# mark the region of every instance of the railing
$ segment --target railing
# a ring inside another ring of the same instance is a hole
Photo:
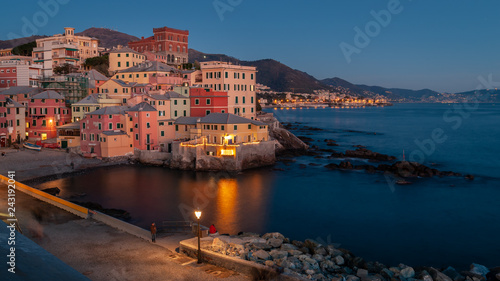
[[[192,227],[193,223],[190,221],[162,221],[161,225],[158,228],[158,232],[163,233],[189,233],[192,231]]]

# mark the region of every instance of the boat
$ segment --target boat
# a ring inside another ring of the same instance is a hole
[[[37,151],[41,151],[41,149],[42,147],[38,145],[30,143],[25,142],[24,144],[23,142],[23,147],[27,148],[28,149]]]

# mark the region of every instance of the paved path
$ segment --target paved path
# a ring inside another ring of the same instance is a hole
[[[226,269],[206,264],[198,265],[195,260],[175,252],[175,241],[184,237],[170,237],[162,238],[155,244],[128,234],[99,222],[82,219],[18,191],[16,195],[16,214],[25,235],[70,266],[82,273],[90,279],[98,281],[157,280],[223,280],[250,280],[250,277],[242,275]],[[0,210],[6,210],[6,185],[0,184]]]

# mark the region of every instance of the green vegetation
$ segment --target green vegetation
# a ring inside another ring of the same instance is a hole
[[[28,56],[32,56],[32,52],[33,50],[36,46],[36,41],[34,41],[21,45],[17,46],[12,49],[12,53],[13,55]]]
[[[63,65],[56,66],[53,71],[54,71],[55,74],[64,74],[75,73],[78,71],[78,67],[75,66],[70,64],[61,64]]]
[[[109,70],[109,58],[108,54],[103,56],[94,57],[86,59],[83,65],[83,66],[87,68],[94,69],[107,76],[108,76]]]

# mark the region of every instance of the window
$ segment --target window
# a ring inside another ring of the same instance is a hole
[[[245,104],[245,96],[243,96],[242,99],[243,104]]]
[[[236,95],[235,99],[235,103],[238,104],[238,97]]]
[[[237,130],[237,125],[234,125],[234,130]]]
[[[245,73],[242,73],[242,79],[245,79]]]
[[[221,130],[224,130],[225,128],[225,126],[223,125],[221,125]]]
[[[113,130],[113,125],[114,124],[110,123],[108,125],[109,130]]]
[[[206,115],[208,115],[212,112],[210,110],[206,110]]]
[[[251,109],[251,113],[253,113],[254,112],[254,108],[252,107]]]
[[[183,116],[187,116],[187,113],[185,109],[183,112]]]
[[[199,99],[195,99],[195,105],[199,105]]]
[[[149,128],[151,128],[149,121],[147,124],[146,122],[146,127]]]
[[[248,127],[248,129],[251,129],[251,124],[249,124]]]
[[[160,136],[164,137],[165,136],[164,131],[161,131],[160,134]]]
[[[175,125],[175,131],[179,131],[178,125]]]
[[[177,110],[174,111],[174,116],[177,117]]]
[[[118,62],[118,67],[121,67],[121,62]]]
[[[174,105],[177,105],[177,100],[174,100]]]
[[[101,130],[102,128],[102,127],[101,123],[98,123],[98,129]]]
[[[225,78],[228,78],[228,72],[225,72]]]
[[[46,127],[46,120],[42,120],[42,127]]]
[[[121,54],[117,54],[118,57],[121,57]]]
[[[129,57],[129,53],[126,53],[126,57]]]
[[[254,74],[251,74],[251,80],[255,79],[254,78]]]
[[[86,129],[86,123],[82,123],[82,129]]]
[[[135,134],[135,140],[139,140],[139,134]]]
[[[185,100],[183,100],[183,104],[186,105],[187,103],[187,101]]]
[[[251,97],[251,102],[253,105],[254,101],[254,97]]]

